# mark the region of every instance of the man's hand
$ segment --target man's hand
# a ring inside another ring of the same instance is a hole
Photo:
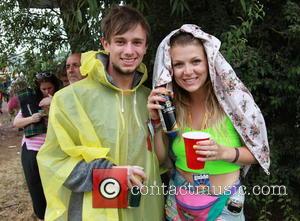
[[[143,187],[143,181],[146,180],[146,176],[145,172],[144,172],[142,167],[138,166],[115,166],[112,168],[126,168],[127,170],[127,175],[128,187],[131,188],[134,186],[141,188]]]

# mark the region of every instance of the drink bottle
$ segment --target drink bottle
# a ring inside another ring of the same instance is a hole
[[[164,97],[166,101],[164,102],[159,102],[159,104],[163,107],[161,108],[163,109],[159,110],[159,114],[163,129],[166,133],[172,133],[177,131],[178,129],[177,123],[176,120],[175,106],[173,105],[173,101],[171,96],[170,95],[162,94],[160,96]]]

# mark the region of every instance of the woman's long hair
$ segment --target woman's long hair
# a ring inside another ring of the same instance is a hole
[[[215,127],[219,125],[224,120],[225,114],[218,101],[215,95],[210,78],[209,73],[207,80],[203,86],[207,92],[204,102],[204,106],[205,108],[201,122],[199,122],[199,129],[204,129],[210,127]],[[175,96],[174,97],[174,104],[176,108],[176,114],[178,126],[182,130],[187,127],[191,126],[190,98],[188,92],[179,86],[173,78],[173,88]],[[184,46],[192,44],[197,45],[204,47],[200,39],[194,37],[191,33],[179,32],[175,34],[170,38],[170,44],[171,48],[175,46]]]

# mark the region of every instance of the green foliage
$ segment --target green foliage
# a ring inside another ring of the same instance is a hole
[[[149,8],[149,5],[147,1],[139,0],[134,0],[136,1],[131,1],[131,5],[137,9],[141,12],[145,12],[143,11],[149,10],[150,6]]]
[[[300,31],[300,15],[299,17],[300,11],[300,7],[295,2],[289,1],[288,1],[283,9],[284,20],[286,21],[288,25],[287,34],[290,38],[297,38],[298,35],[299,37]]]
[[[62,26],[61,20],[57,16],[58,11],[56,10],[32,9],[19,7],[16,1],[3,0],[0,4],[0,13],[1,27],[0,34],[1,38],[0,45],[1,54],[0,59],[0,67],[9,67],[11,73],[22,73],[30,79],[36,71],[41,71],[46,69],[50,69],[57,60],[58,51],[63,51],[67,49],[67,44],[68,42]]]
[[[222,44],[223,51],[226,55],[227,59],[231,60],[231,63],[234,68],[238,68],[245,63],[251,62],[253,55],[254,51],[247,45],[247,38],[248,34],[252,31],[253,24],[255,21],[262,20],[265,14],[263,10],[263,5],[259,4],[258,2],[248,6],[246,6],[245,2],[241,0],[242,9],[245,14],[245,18],[239,17],[242,22],[239,26],[231,25],[231,29],[228,31],[223,33],[221,37],[224,41],[223,46]]]
[[[300,204],[299,202],[300,194],[299,190],[300,178],[300,166],[298,162],[300,158],[299,149],[300,144],[299,133],[299,102],[300,90],[298,86],[300,82],[300,64],[299,53],[295,52],[295,48],[299,48],[299,22],[300,16],[299,9],[299,5],[294,2],[289,1],[285,3],[277,2],[271,3],[267,2],[263,3],[259,3],[254,1],[247,5],[241,0],[244,16],[239,18],[242,24],[232,26],[229,30],[221,35],[224,42],[222,50],[236,70],[243,81],[251,90],[266,119],[271,150],[271,160],[270,177],[267,177],[256,169],[251,171],[248,175],[245,183],[250,188],[256,185],[284,185],[287,189],[288,195],[274,195],[260,196],[249,195],[246,199],[246,209],[253,212],[248,213],[249,219],[254,220],[298,220]],[[273,8],[278,8],[278,4],[282,5],[279,12],[276,10],[272,11]],[[262,5],[268,8],[269,14],[266,13]],[[277,20],[274,20],[275,13]]]
[[[185,12],[189,12],[191,11],[186,1],[184,0],[170,0],[170,4],[172,8],[171,13],[171,15],[179,15],[183,16],[184,12],[187,11]]]

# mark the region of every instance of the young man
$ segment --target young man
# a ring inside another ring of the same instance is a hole
[[[70,84],[74,83],[82,79],[83,79],[83,75],[82,77],[80,70],[81,62],[81,54],[79,53],[74,53],[70,54],[66,61],[66,67],[67,77],[69,81]]]
[[[136,179],[136,175],[142,177],[146,186],[160,186],[160,181],[157,158],[152,150],[147,124],[148,116],[146,105],[149,92],[142,84],[147,79],[147,71],[145,66],[141,63],[147,48],[149,33],[149,26],[141,14],[132,8],[125,6],[117,6],[112,9],[102,22],[102,28],[104,35],[102,41],[105,51],[97,52],[89,52],[82,54],[81,72],[86,78],[59,91],[54,97],[52,101],[46,142],[38,154],[38,162],[47,201],[46,220],[98,220],[105,221],[120,220],[124,221],[141,220],[163,220],[163,195],[143,194],[139,207],[135,208],[117,209],[92,208],[92,171],[96,168],[127,168],[127,174],[128,186],[142,186],[141,180]]]

